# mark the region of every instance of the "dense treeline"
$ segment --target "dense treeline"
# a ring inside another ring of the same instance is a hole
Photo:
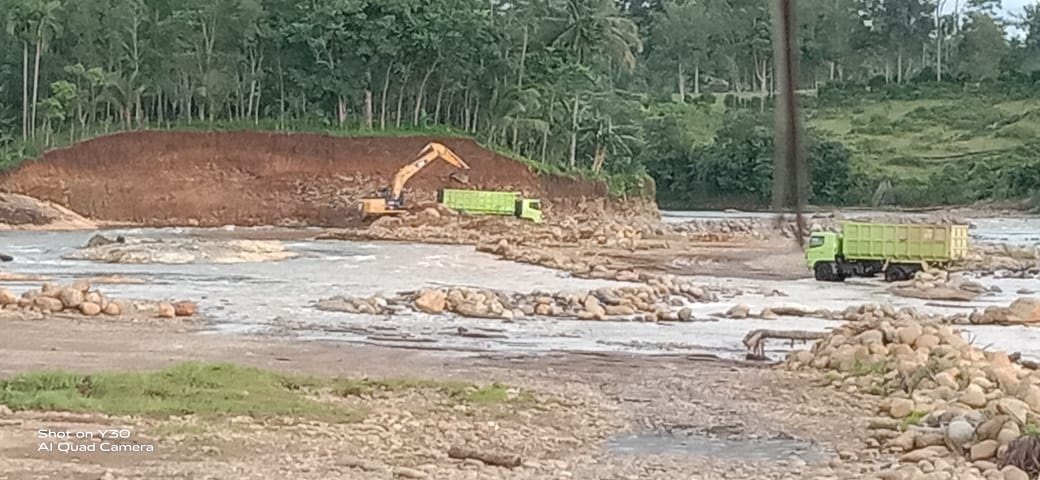
[[[0,143],[9,162],[56,144],[118,129],[260,124],[263,128],[392,131],[435,128],[464,132],[557,169],[636,174],[649,169],[664,189],[677,195],[694,180],[708,192],[759,199],[767,197],[768,162],[743,157],[738,144],[702,145],[704,139],[668,129],[688,128],[689,119],[720,108],[712,94],[729,95],[724,105],[769,108],[773,83],[769,3],[758,0],[291,0],[0,0]],[[947,14],[946,0],[799,0],[802,89],[813,89],[826,82],[848,85],[906,84],[924,78],[941,82],[1001,82],[1033,88],[1040,72],[1040,7],[1030,6],[1013,18],[998,18],[994,0],[970,0]],[[848,160],[847,150],[824,139],[813,139],[814,154]],[[816,184],[817,201],[839,201],[841,183]],[[1024,34],[1009,41],[1004,32],[1013,26]],[[709,178],[739,172],[739,180]],[[747,119],[727,119],[731,127]]]

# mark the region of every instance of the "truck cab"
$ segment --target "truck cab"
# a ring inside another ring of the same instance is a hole
[[[543,218],[540,201],[536,199],[526,199],[522,198],[517,200],[516,217],[529,220],[535,223],[543,223]]]
[[[808,247],[805,254],[806,258],[806,262],[809,269],[815,270],[817,265],[822,262],[835,262],[841,250],[841,238],[839,234],[833,232],[821,231],[811,233]]]

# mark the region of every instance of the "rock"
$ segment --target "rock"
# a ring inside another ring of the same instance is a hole
[[[976,428],[976,437],[983,440],[990,439],[997,439],[1000,432],[1003,426],[1009,417],[1003,415],[999,415],[985,421]]]
[[[76,308],[84,302],[84,293],[80,290],[70,287],[65,287],[59,292],[58,297],[61,301],[64,307],[72,309]]]
[[[955,391],[959,389],[959,385],[957,381],[954,376],[949,372],[941,372],[936,374],[934,378],[936,382],[941,386],[943,386]],[[920,343],[920,338],[919,338],[918,342]],[[926,337],[924,336],[920,337],[922,338]]]
[[[970,407],[977,408],[983,408],[988,404],[983,390],[978,384],[970,384],[961,395],[958,400],[962,403]]]
[[[77,279],[70,284],[70,288],[77,290],[84,294],[88,293],[90,291],[91,285],[90,281],[85,279]]]
[[[914,343],[914,346],[919,349],[930,349],[935,347],[939,345],[940,341],[938,337],[934,335],[928,334],[924,334],[919,336]]]
[[[434,314],[442,313],[446,307],[446,302],[447,296],[442,290],[423,290],[415,300],[415,304],[416,308],[425,313]]]
[[[997,410],[1000,412],[1008,415],[1019,424],[1025,424],[1027,421],[1027,416],[1029,412],[1029,406],[1023,401],[1013,398],[1003,398],[997,401]]]
[[[1009,308],[1009,323],[1033,323],[1040,322],[1040,298],[1025,297],[1014,300]]]
[[[889,408],[889,413],[891,417],[898,419],[906,417],[913,411],[914,403],[911,399],[896,398],[891,401]]]
[[[933,446],[941,446],[945,445],[945,436],[940,433],[934,433],[930,432],[928,433],[920,433],[915,438],[915,448],[918,449]]]
[[[1014,466],[1009,465],[1000,470],[1003,475],[1003,480],[1031,480],[1028,474],[1018,468]]]
[[[885,444],[886,447],[895,449],[899,451],[905,452],[913,450],[915,446],[915,433],[912,431],[906,431],[891,439]]]
[[[738,304],[733,307],[726,312],[726,316],[731,318],[738,319],[743,319],[748,317],[750,310],[750,306],[743,304]]]
[[[954,420],[947,426],[946,431],[947,447],[962,449],[967,445],[972,442],[975,436],[975,428],[969,422],[962,420]]]
[[[779,315],[771,309],[765,307],[759,315],[761,319],[768,320],[774,320],[779,318]]]
[[[913,345],[918,338],[922,335],[922,327],[916,322],[911,321],[908,325],[898,329],[896,333],[898,341],[901,343],[909,345]]]
[[[997,449],[999,448],[999,443],[995,440],[984,440],[972,446],[970,450],[970,458],[972,461],[983,460],[995,457]]]
[[[80,311],[83,315],[91,316],[95,316],[99,314],[102,310],[100,306],[94,303],[90,302],[82,302],[78,307]]]
[[[856,337],[859,342],[864,345],[868,345],[878,343],[883,343],[884,335],[880,330],[872,329],[863,332]]]
[[[118,303],[114,302],[109,302],[103,309],[104,314],[112,316],[117,316],[122,313],[122,309]]]
[[[192,316],[196,314],[197,310],[197,306],[194,302],[182,301],[173,304],[176,316]]]
[[[899,457],[900,462],[909,463],[916,463],[923,460],[927,460],[942,456],[946,456],[949,452],[946,447],[940,446],[931,446],[909,452]]]
[[[61,312],[64,307],[63,303],[59,299],[47,296],[38,296],[33,300],[33,304],[42,310],[53,312]]]
[[[1030,385],[1025,388],[1025,392],[1020,397],[1029,407],[1033,412],[1040,412],[1040,386],[1034,385]]]
[[[996,470],[998,466],[994,463],[989,461],[983,460],[973,462],[974,466],[980,470],[984,472],[988,470]]]
[[[692,321],[694,318],[691,308],[685,307],[678,311],[678,317],[680,320],[685,322]]]
[[[11,292],[5,288],[0,288],[0,306],[12,305],[18,303],[18,297]]]
[[[997,441],[1001,446],[1007,445],[1021,437],[1020,431],[1017,427],[1017,425],[1012,422],[1008,422],[997,435]]]
[[[410,468],[402,467],[394,467],[393,472],[394,476],[411,479],[424,479],[429,477],[429,474],[420,470]]]
[[[173,318],[176,316],[176,312],[172,304],[164,302],[158,304],[157,309],[157,316],[161,318]]]

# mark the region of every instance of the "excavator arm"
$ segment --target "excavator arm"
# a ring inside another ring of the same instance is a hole
[[[426,145],[419,153],[419,158],[413,162],[401,168],[395,175],[390,193],[392,199],[399,199],[403,191],[405,185],[413,176],[439,157],[456,168],[466,170],[470,169],[469,165],[448,148],[441,144],[433,142]]]

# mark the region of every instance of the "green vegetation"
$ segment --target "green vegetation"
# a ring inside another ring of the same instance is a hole
[[[899,430],[901,431],[905,431],[911,426],[918,426],[927,414],[929,412],[915,410],[911,412],[908,416],[904,418],[900,421]]]
[[[850,369],[849,375],[855,377],[871,375],[880,375],[886,373],[886,362],[882,361],[870,362],[863,362],[857,360]]]
[[[0,0],[0,170],[50,149],[104,132],[139,129],[255,129],[356,135],[459,134],[472,137],[541,171],[604,179],[617,196],[641,192],[650,173],[664,205],[685,206],[741,203],[759,206],[769,197],[773,77],[770,3],[756,0],[543,0],[346,0],[303,2],[284,0]],[[962,203],[984,198],[1016,198],[1036,193],[1038,102],[1040,87],[1040,7],[1029,5],[1009,16],[992,0],[969,1],[954,14],[942,12],[937,1],[800,0],[799,4],[800,88],[813,134],[806,146],[812,163],[812,202],[870,204]],[[1004,35],[1011,25],[1024,34],[1013,39]]]
[[[357,420],[360,414],[333,403],[316,400],[317,394],[328,393],[342,397],[417,389],[440,393],[453,401],[485,406],[526,402],[530,396],[521,395],[511,399],[504,386],[497,384],[479,387],[464,383],[396,379],[380,381],[284,375],[258,369],[225,364],[182,363],[157,372],[131,372],[88,374],[61,372],[46,372],[23,374],[0,382],[0,403],[16,410],[50,410],[158,417],[173,415],[226,416],[244,415],[261,418],[279,416],[292,416],[342,422]],[[177,425],[171,425],[169,434],[182,433]]]

